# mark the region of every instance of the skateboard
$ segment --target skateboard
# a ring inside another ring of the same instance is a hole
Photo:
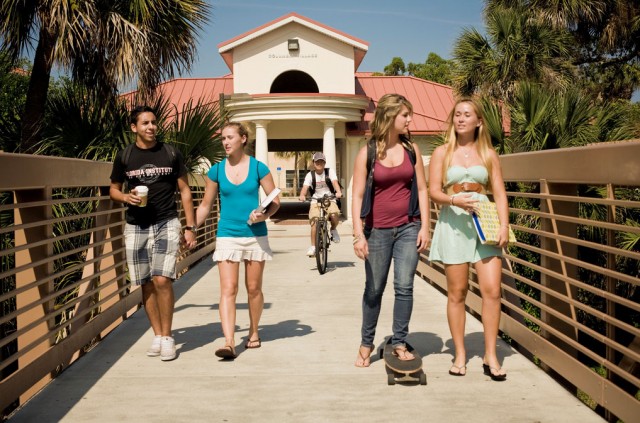
[[[398,382],[419,382],[420,385],[427,385],[427,379],[422,367],[422,357],[408,344],[406,344],[407,349],[416,357],[410,361],[401,360],[393,354],[393,348],[391,344],[391,336],[385,345],[379,352],[380,357],[384,360],[387,377],[388,385],[394,385]]]

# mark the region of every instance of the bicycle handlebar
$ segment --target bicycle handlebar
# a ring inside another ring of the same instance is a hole
[[[338,198],[333,194],[325,194],[323,197],[319,198],[315,198],[311,197],[304,200],[303,203],[310,203],[314,201],[317,202],[321,203],[323,199],[327,198],[330,200],[335,200]]]

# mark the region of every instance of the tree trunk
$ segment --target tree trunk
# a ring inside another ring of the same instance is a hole
[[[29,85],[25,102],[25,109],[22,118],[21,142],[18,150],[22,153],[33,153],[37,144],[41,139],[41,135],[50,80],[56,36],[51,34],[44,29],[41,29],[38,43],[35,54]]]

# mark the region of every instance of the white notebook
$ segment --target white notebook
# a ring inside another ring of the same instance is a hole
[[[278,188],[274,188],[274,189],[260,204],[256,210],[258,212],[262,213],[266,210],[276,197],[280,194],[281,190]],[[252,223],[250,219],[247,219],[247,224],[251,225]]]

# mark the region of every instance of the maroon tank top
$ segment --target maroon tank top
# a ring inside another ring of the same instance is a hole
[[[388,228],[400,226],[409,222],[408,210],[411,193],[411,187],[414,170],[407,151],[405,150],[402,164],[395,167],[385,167],[376,160],[374,166],[374,192],[371,212],[366,219],[366,226],[377,228]]]

